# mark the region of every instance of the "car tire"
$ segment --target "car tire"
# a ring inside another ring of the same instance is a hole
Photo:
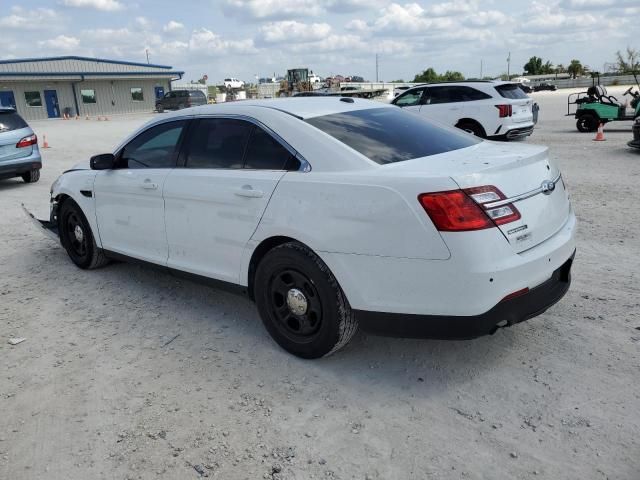
[[[593,132],[597,130],[599,124],[599,120],[594,115],[590,114],[583,114],[577,119],[576,126],[579,131],[585,133],[589,132]]]
[[[314,359],[332,354],[347,344],[357,330],[358,324],[345,295],[334,276],[324,262],[314,253],[302,244],[295,242],[289,242],[274,248],[265,255],[258,265],[253,284],[256,304],[265,327],[272,337],[283,349],[296,356],[307,359]]]
[[[480,138],[486,138],[486,133],[482,126],[477,123],[469,121],[461,121],[455,126],[458,128],[474,135]]]
[[[177,106],[177,110],[181,110],[185,108],[185,105],[184,104],[180,104]]]
[[[156,109],[158,113],[162,113],[164,112],[164,108],[163,105],[159,104],[160,105],[156,105]]]
[[[81,209],[75,201],[68,199],[61,205],[58,217],[58,224],[61,242],[72,261],[81,269],[94,269],[99,268],[107,264],[109,260],[105,256],[102,250],[97,246],[89,224]]]
[[[25,183],[33,183],[37,182],[40,178],[40,170],[38,169],[33,169],[21,175],[21,177]]]

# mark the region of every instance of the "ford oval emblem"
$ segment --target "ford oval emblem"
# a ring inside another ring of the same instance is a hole
[[[541,187],[542,193],[546,195],[550,195],[555,189],[555,183],[550,180],[546,180],[542,182]]]

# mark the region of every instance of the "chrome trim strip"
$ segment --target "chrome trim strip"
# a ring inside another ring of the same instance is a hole
[[[486,209],[491,209],[503,206],[509,204],[517,202],[525,199],[530,198],[543,192],[542,187],[538,187],[538,188],[522,194],[518,195],[502,200],[494,202],[483,204],[481,205]],[[557,174],[559,175],[553,180],[554,186],[559,182],[561,178],[561,174]]]

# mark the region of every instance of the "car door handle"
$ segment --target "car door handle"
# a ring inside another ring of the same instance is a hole
[[[264,196],[264,192],[260,190],[255,190],[249,185],[244,185],[244,186],[235,190],[234,193],[235,195],[244,197],[253,198],[260,198]]]
[[[153,183],[148,179],[141,184],[141,187],[144,189],[150,190],[154,190],[158,189],[158,184],[154,183]]]

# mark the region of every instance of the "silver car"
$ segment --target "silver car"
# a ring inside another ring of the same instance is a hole
[[[13,108],[0,107],[0,179],[20,177],[27,183],[37,182],[40,177],[40,170],[43,166],[37,142],[37,137],[31,128]]]

